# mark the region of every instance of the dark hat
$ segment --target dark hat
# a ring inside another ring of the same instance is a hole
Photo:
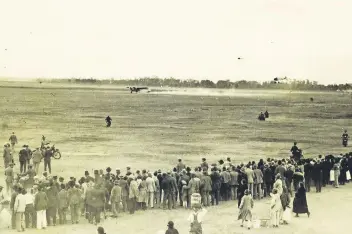
[[[56,180],[57,180],[58,177],[57,176],[53,176],[53,179]]]
[[[64,181],[64,178],[63,177],[59,177],[59,181]]]
[[[22,147],[29,147],[27,145],[23,145]]]
[[[111,168],[109,167],[107,167],[106,170],[107,172],[111,172]]]
[[[94,174],[99,174],[99,171],[98,170],[94,170]]]
[[[174,222],[173,221],[169,221],[167,226],[171,228],[175,227],[174,226]]]
[[[89,172],[87,171],[85,171],[85,175],[89,175]]]
[[[158,171],[158,173],[161,173],[162,172],[160,168]]]

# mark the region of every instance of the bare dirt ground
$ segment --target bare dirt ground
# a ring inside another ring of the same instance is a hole
[[[352,148],[342,148],[340,140],[342,129],[351,125],[351,100],[350,96],[333,93],[317,93],[278,91],[250,91],[244,90],[227,91],[222,95],[212,95],[212,91],[207,90],[195,95],[184,94],[180,91],[174,96],[171,91],[167,93],[131,94],[127,91],[87,87],[80,89],[60,87],[30,88],[0,87],[1,140],[5,143],[13,130],[19,139],[18,151],[23,144],[27,144],[32,148],[40,145],[41,136],[44,135],[62,151],[62,159],[53,161],[53,174],[66,177],[72,176],[81,177],[84,171],[110,167],[121,168],[123,172],[128,164],[133,170],[142,169],[169,169],[174,166],[178,157],[182,157],[186,164],[194,166],[199,164],[200,158],[205,157],[211,162],[230,157],[237,162],[270,157],[286,157],[293,141],[297,141],[307,157],[330,153],[346,153]],[[292,223],[289,228],[284,227],[285,233],[319,232],[329,233],[349,214],[347,209],[350,192],[346,187],[342,189],[325,191],[320,195],[312,194],[308,199],[313,213],[310,221],[304,217]],[[120,220],[106,223],[108,233],[122,230],[126,233],[153,233],[164,228],[169,219],[173,219],[181,233],[185,233],[188,228],[185,211],[167,212],[156,210],[124,217]],[[237,210],[234,205],[226,204],[219,209],[211,208],[204,224],[205,232],[210,234],[225,233],[241,233],[235,220]],[[52,228],[42,232],[59,233],[82,233],[86,231],[92,232],[92,226],[69,226]],[[270,113],[270,118],[264,122],[257,121],[257,114],[267,108]],[[105,128],[104,118],[108,115],[113,118],[112,128]],[[268,214],[264,204],[258,204],[258,213]],[[0,164],[0,181],[3,181],[3,165]],[[310,102],[309,97],[314,97],[314,103]],[[276,233],[272,230],[264,232]],[[301,231],[293,232],[294,228]]]

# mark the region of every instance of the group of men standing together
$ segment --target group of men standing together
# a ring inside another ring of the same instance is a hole
[[[53,156],[53,151],[49,146],[45,148],[41,147],[37,147],[33,152],[28,145],[23,145],[22,149],[18,152],[18,158],[20,173],[18,176],[27,179],[33,179],[33,177],[39,173],[39,166],[44,158],[44,171],[49,171],[51,174],[51,159]],[[10,143],[5,143],[3,153],[4,166],[5,170],[6,192],[10,194],[13,182],[17,179],[13,170],[15,164],[16,166],[14,157],[15,153],[15,145],[18,144],[18,139],[14,132],[13,132],[9,139]]]

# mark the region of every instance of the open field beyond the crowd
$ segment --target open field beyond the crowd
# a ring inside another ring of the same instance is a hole
[[[126,166],[131,166],[132,170],[143,169],[170,169],[177,163],[177,158],[181,157],[187,165],[195,166],[199,164],[202,157],[206,157],[209,163],[229,157],[238,162],[271,157],[287,157],[293,141],[297,141],[306,157],[329,153],[336,154],[352,151],[350,147],[346,149],[341,146],[342,129],[352,125],[352,96],[330,92],[315,93],[282,91],[240,90],[221,91],[217,90],[189,90],[180,89],[180,91],[131,94],[122,88],[114,90],[110,89],[87,87],[81,89],[53,88],[34,88],[40,85],[35,83],[32,88],[0,87],[0,121],[1,141],[6,142],[14,130],[19,140],[18,151],[23,144],[28,144],[32,149],[40,145],[41,136],[45,135],[49,141],[55,143],[62,153],[62,159],[52,161],[53,174],[67,178],[71,176],[82,177],[85,170],[104,169],[109,166],[113,169],[120,168],[124,174]],[[119,228],[124,227],[124,233],[151,233],[164,228],[168,219],[175,216],[176,224],[180,230],[188,230],[177,225],[177,220],[186,215],[183,210],[172,213],[160,211],[149,212],[123,217],[129,225],[119,224]],[[238,228],[232,222],[237,214],[236,206],[227,207],[223,209],[211,209],[214,226],[208,218],[205,227],[205,234],[237,233]],[[349,211],[342,201],[338,201],[333,214],[318,215],[332,226],[340,224],[330,219],[336,217],[349,215]],[[316,216],[317,211],[312,210],[312,222],[302,221],[303,232],[287,229],[287,233],[314,233],[321,224]],[[328,196],[314,195],[308,198],[320,212],[324,212],[319,201],[329,201]],[[268,108],[271,117],[266,122],[258,122],[257,115]],[[68,226],[56,232],[51,228],[46,231],[52,233],[77,233],[68,231],[72,227]],[[344,200],[351,191],[343,189],[345,196],[340,191],[328,193],[333,197],[336,192]],[[104,119],[109,114],[113,119],[111,128],[106,128]],[[0,164],[0,180],[3,185],[3,164]],[[143,223],[151,225],[150,230],[143,231],[137,228],[147,227]],[[218,219],[231,215],[233,218],[224,218],[225,223],[221,223]],[[113,233],[114,229],[110,228],[107,234]],[[314,97],[314,102],[309,101],[310,97]],[[298,222],[294,227],[300,229]],[[81,229],[87,231],[87,225]],[[220,216],[213,216],[216,211]],[[16,164],[15,171],[20,170]],[[43,171],[42,164],[39,172]]]

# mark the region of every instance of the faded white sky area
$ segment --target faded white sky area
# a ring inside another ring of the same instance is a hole
[[[206,78],[216,81],[220,79],[237,80],[241,79],[262,81],[271,80],[277,76],[315,80],[321,83],[339,83],[352,82],[352,35],[351,31],[352,13],[352,0],[333,1],[327,0],[164,0],[0,0],[0,77],[66,77],[129,78],[152,76],[202,79]]]

